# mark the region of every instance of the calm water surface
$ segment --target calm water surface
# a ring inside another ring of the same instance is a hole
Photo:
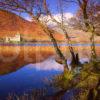
[[[43,62],[34,64],[31,64],[24,66],[20,69],[15,72],[10,73],[5,75],[0,75],[0,96],[0,100],[2,100],[1,98],[4,98],[8,96],[8,94],[10,94],[14,93],[18,95],[24,94],[25,92],[28,93],[28,92],[32,92],[32,90],[37,89],[43,88],[47,88],[48,92],[48,94],[51,94],[55,92],[56,90],[53,88],[49,86],[49,80],[53,78],[53,76],[59,74],[63,72],[63,66],[59,64],[56,62],[55,61],[53,57],[51,57],[49,58]],[[24,46],[54,46],[51,44],[24,44],[24,45],[21,46]],[[75,44],[72,46],[90,46],[90,44]],[[89,59],[85,58],[87,59],[81,59],[81,62],[89,61]],[[69,46],[66,44],[61,44],[61,46]],[[100,46],[100,44],[96,44],[96,46]],[[20,44],[16,44],[20,46]],[[9,45],[13,45],[11,44],[9,44]],[[15,43],[14,46],[16,46]],[[70,63],[70,62],[71,61],[67,62]],[[2,45],[1,43],[0,45]],[[8,43],[7,45],[8,47]]]
[[[31,64],[27,65],[20,69],[15,72],[10,73],[5,75],[0,76],[0,98],[6,97],[9,93],[14,93],[20,95],[18,94],[23,94],[23,93],[32,91],[32,89],[37,89],[44,88],[44,87],[48,89],[48,91],[52,91],[52,92],[55,90],[50,87],[47,79],[51,79],[53,75],[56,75],[63,72],[63,67],[59,64],[58,64],[52,59],[50,58],[45,61],[41,63],[33,64]]]

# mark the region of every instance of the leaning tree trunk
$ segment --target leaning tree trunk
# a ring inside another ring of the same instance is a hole
[[[40,24],[45,32],[50,38],[52,42],[56,52],[59,57],[62,61],[62,63],[64,67],[64,71],[70,70],[69,69],[67,64],[67,60],[59,48],[57,42],[52,33],[54,32],[46,26],[41,24],[40,22]]]
[[[74,69],[78,64],[79,66],[79,57],[78,53],[75,53],[71,43],[70,36],[69,38],[68,34],[64,28],[62,28],[63,32],[65,33],[65,37],[68,42],[67,43],[69,46],[68,47],[71,54],[72,59],[71,62],[71,69]]]
[[[91,30],[90,30],[92,34],[90,39],[91,43],[91,59],[93,62],[96,58],[97,57],[95,49],[95,43],[94,39],[95,33],[94,28],[91,27]]]
[[[87,3],[85,1],[82,7],[83,15],[85,27],[86,27],[87,31],[92,33],[90,40],[91,44],[91,60],[95,60],[96,59],[96,55],[95,46],[94,37],[95,29],[93,25],[89,23],[89,20],[87,12]]]
[[[62,63],[64,67],[64,71],[67,71],[69,69],[67,64],[67,60],[59,48],[55,38],[53,36],[52,31],[48,29],[46,32],[47,34],[48,32],[48,35],[50,38],[52,42],[56,52],[59,57],[62,61]]]
[[[64,70],[68,71],[69,69],[67,64],[67,60],[59,48],[55,38],[54,37],[52,33],[54,32],[49,28],[48,29],[47,25],[44,24],[39,21],[39,19],[35,18],[30,12],[30,15],[33,19],[43,30],[49,37],[51,41],[52,42],[56,52],[59,57],[62,61],[63,67],[64,65]]]

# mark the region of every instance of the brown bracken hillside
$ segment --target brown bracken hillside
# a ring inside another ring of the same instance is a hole
[[[45,34],[41,27],[34,22],[32,22],[28,21],[17,15],[8,11],[2,10],[0,8],[0,38],[5,38],[7,36],[14,36],[18,31],[25,39],[30,40],[31,40],[35,41],[33,40],[40,41],[46,41],[50,40],[46,33]],[[55,33],[54,35],[57,40],[63,40],[64,38],[62,34]]]

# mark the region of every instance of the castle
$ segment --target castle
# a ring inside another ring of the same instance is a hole
[[[19,33],[18,32],[15,36],[11,37],[6,37],[5,42],[9,43],[10,42],[20,42],[21,41],[21,37]]]

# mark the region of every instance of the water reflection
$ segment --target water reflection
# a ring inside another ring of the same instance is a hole
[[[33,57],[32,62],[28,62],[31,63],[32,63],[36,62],[41,60],[37,60],[39,59],[42,57],[43,58],[45,58],[46,60],[40,63],[33,64],[29,64],[20,69],[15,72],[10,73],[5,75],[1,75],[0,78],[0,99],[5,97],[10,93],[14,93],[20,95],[24,93],[25,92],[30,92],[34,89],[37,89],[44,88],[44,87],[48,89],[49,93],[52,93],[56,91],[48,85],[48,79],[51,79],[53,75],[56,75],[63,72],[63,66],[54,61],[54,57],[51,57],[50,58],[51,54],[54,55],[52,52],[54,52],[54,51],[51,46],[50,48],[49,48],[45,46],[40,48],[37,46],[38,49],[36,49],[36,47],[32,46],[34,47],[29,46],[25,46],[25,51],[27,51],[31,54],[28,54]],[[86,46],[87,47],[75,47],[76,49],[77,52],[78,50],[81,60],[80,58],[81,63],[88,62],[89,62],[90,48]],[[18,49],[20,47],[22,51],[20,51],[21,56],[17,59],[16,58],[14,63],[14,61],[7,65],[7,63],[4,64],[11,67],[11,68],[15,68],[19,66],[20,66],[19,64],[23,65],[27,64],[23,59],[24,57],[22,56],[24,51],[23,46],[22,47],[18,46]],[[15,52],[13,51],[17,48],[15,45],[13,48],[13,46],[9,48],[9,45],[8,47],[10,50],[12,55],[12,51]],[[2,67],[2,62],[0,63],[1,67],[0,70],[2,71],[6,70],[8,68],[3,66]],[[7,46],[3,47],[5,48],[1,47],[2,51],[5,51],[4,54],[6,54],[8,50],[8,49],[6,50]],[[98,57],[100,53],[99,50],[100,46],[98,44],[98,47],[96,46]],[[67,63],[70,64],[70,58]],[[12,71],[8,71],[9,69],[7,71],[7,73]],[[68,57],[66,58],[69,58],[69,55],[67,55]],[[67,54],[69,53],[66,50]],[[38,54],[41,54],[41,56],[40,58],[40,55]],[[38,58],[36,59],[36,56]],[[32,54],[34,53],[35,55]],[[49,58],[47,59],[48,56]],[[13,62],[13,66],[12,64]],[[8,53],[9,55],[9,52]],[[34,59],[34,62],[33,61]],[[15,64],[15,67],[14,66]],[[3,69],[4,67],[4,70]]]
[[[52,94],[54,91],[54,89],[49,86],[48,80],[52,79],[52,76],[55,75],[59,74],[63,72],[63,66],[59,64],[56,61],[55,63],[54,57],[51,57],[49,58],[43,62],[34,64],[29,64],[20,69],[15,72],[10,73],[5,75],[1,75],[0,78],[0,98],[6,97],[9,93],[14,93],[18,95],[20,95],[24,93],[25,92],[30,92],[34,89],[47,88],[49,92],[49,94]],[[86,58],[85,60],[85,58],[80,60],[82,61],[80,62],[84,62],[89,60]],[[70,64],[70,60],[69,59],[67,63]]]
[[[6,97],[9,93],[15,93],[19,95],[19,94],[23,94],[24,92],[28,92],[32,90],[33,89],[46,88],[48,88],[48,91],[51,91],[52,87],[51,89],[48,85],[48,83],[46,83],[45,79],[49,79],[53,77],[52,76],[57,74],[62,73],[63,70],[63,66],[62,66],[54,61],[54,60],[50,58],[45,61],[41,63],[33,64],[26,65],[26,66],[15,72],[8,74],[0,76],[0,98]]]

